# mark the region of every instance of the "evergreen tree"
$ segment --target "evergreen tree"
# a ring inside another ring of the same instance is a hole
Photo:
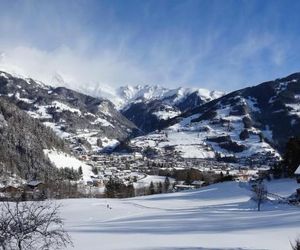
[[[222,171],[220,172],[219,181],[222,182],[223,182],[224,175]]]
[[[131,183],[128,185],[126,185],[119,180],[115,180],[111,178],[110,179],[106,185],[105,188],[105,196],[108,198],[121,198],[134,197],[135,195],[135,190],[133,184]]]
[[[96,175],[98,175],[98,171],[97,167],[92,167],[92,172]]]
[[[163,192],[163,187],[162,182],[159,182],[158,187],[158,193],[162,194],[161,193]]]
[[[300,138],[290,138],[286,146],[285,155],[284,153],[283,162],[283,168],[287,174],[289,176],[293,176],[293,175],[297,168],[300,164]]]
[[[82,167],[80,166],[78,169],[78,173],[81,177],[83,174]]]
[[[105,196],[108,198],[115,198],[116,196],[116,185],[115,181],[111,178],[110,179],[105,186]]]
[[[137,176],[134,176],[133,178],[133,182],[137,182]]]
[[[275,165],[271,167],[271,173],[272,173],[274,178],[277,179],[282,177],[283,172],[282,163],[280,164],[275,164]]]
[[[151,181],[149,188],[149,193],[152,194],[150,195],[155,194],[155,188],[153,182]]]
[[[125,197],[134,197],[135,195],[135,191],[134,187],[132,183],[131,183],[127,186],[126,187],[126,192]]]
[[[167,175],[164,182],[165,192],[169,192],[168,191],[170,187],[170,181]]]

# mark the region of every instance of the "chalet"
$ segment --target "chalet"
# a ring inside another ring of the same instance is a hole
[[[74,148],[73,147],[73,152],[77,155],[82,155],[86,154],[86,151],[83,147],[79,146]]]
[[[11,185],[7,185],[9,186],[6,186],[0,189],[0,191],[3,195],[1,196],[8,198],[20,198],[22,194],[23,190],[22,188],[15,186]]]
[[[86,183],[86,185],[92,187],[90,186],[94,186],[94,184],[92,180],[88,180]]]
[[[191,185],[195,187],[195,188],[199,188],[205,185],[205,181],[202,181],[196,180],[192,182]]]
[[[265,166],[257,168],[257,175],[258,173],[259,178],[264,178],[268,176],[269,176],[270,172],[270,167],[268,166]]]
[[[93,186],[96,187],[103,187],[105,186],[104,183],[103,179],[98,177],[95,177],[91,176],[91,182],[93,183],[89,183]]]
[[[42,182],[37,180],[34,180],[27,182],[25,187],[25,191],[27,199],[44,199],[46,195],[46,185]]]
[[[105,170],[104,173],[104,177],[108,177],[113,176],[113,174],[111,170]]]
[[[255,178],[259,176],[255,173],[257,172],[248,171],[250,170],[240,170],[236,175],[236,179],[243,182],[244,181],[248,181],[255,176]]]
[[[28,184],[26,184],[28,188],[33,190],[34,189],[41,189],[45,186],[43,182],[37,180],[33,180],[28,182],[26,183]]]
[[[88,160],[88,156],[83,154],[84,155],[80,155],[79,159],[84,161]]]
[[[299,165],[294,174],[295,174],[297,182],[298,183],[300,183],[300,165]]]
[[[143,155],[142,154],[138,152],[134,152],[133,155],[134,159],[143,159]]]
[[[5,194],[0,191],[0,200],[4,200],[5,198]]]
[[[174,189],[176,190],[174,191],[179,191],[190,190],[195,189],[195,186],[191,185],[177,184],[179,185],[175,185]]]

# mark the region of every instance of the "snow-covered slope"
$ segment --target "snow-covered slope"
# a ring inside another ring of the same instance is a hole
[[[126,199],[99,199],[63,200],[63,206],[62,215],[65,220],[65,226],[74,241],[74,249],[79,250],[86,249],[93,250],[104,249],[109,250],[113,249],[136,250],[177,250],[186,249],[215,250],[228,249],[232,250],[249,249],[287,250],[291,249],[290,243],[299,236],[300,218],[300,208],[284,204],[268,202],[262,204],[262,211],[258,213],[256,204],[250,198],[252,193],[235,182],[228,182],[208,186],[195,191],[191,191]],[[286,179],[266,183],[268,189],[280,195],[290,195],[297,187],[296,180]],[[111,209],[107,208],[108,203]]]
[[[44,153],[49,159],[54,166],[60,169],[61,168],[68,168],[72,169],[77,170],[81,167],[82,171],[82,179],[85,183],[89,181],[92,181],[91,176],[95,176],[92,172],[92,167],[88,165],[82,161],[67,153],[63,152],[53,149],[46,149],[45,148]]]
[[[163,152],[165,147],[172,147],[180,154],[184,157],[193,158],[208,158],[215,157],[239,161],[249,164],[256,163],[261,164],[272,163],[275,159],[280,157],[278,152],[282,152],[289,137],[300,135],[300,118],[298,114],[300,89],[300,74],[295,74],[286,78],[280,79],[270,82],[263,83],[257,86],[236,91],[195,108],[181,115],[175,119],[165,122],[165,130],[136,138],[132,142],[135,147],[145,148],[149,146],[154,148]]]
[[[138,133],[136,126],[124,117],[114,106],[109,100],[92,97],[72,90],[64,87],[52,87],[30,78],[19,77],[0,71],[0,95],[7,98],[11,102],[15,103],[21,109],[25,111],[31,116],[40,120],[47,126],[51,128],[61,137],[68,140],[74,147],[77,146],[84,150],[100,150],[106,147],[113,147],[117,145],[119,141]]]

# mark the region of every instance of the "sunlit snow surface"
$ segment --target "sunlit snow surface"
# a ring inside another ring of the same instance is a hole
[[[248,128],[249,138],[241,139],[240,134],[246,129],[243,120],[245,118],[249,118],[249,114],[243,115],[231,115],[232,107],[227,105],[224,106],[220,104],[220,106],[216,111],[215,119],[217,122],[205,119],[198,121],[197,120],[201,115],[201,113],[192,115],[183,119],[179,122],[165,129],[161,132],[154,132],[145,136],[136,137],[131,141],[134,145],[141,148],[154,147],[158,150],[160,150],[167,146],[172,146],[183,158],[214,158],[216,152],[220,153],[223,156],[231,156],[234,154],[237,158],[248,157],[258,154],[263,154],[270,153],[275,157],[280,158],[280,156],[276,150],[269,143],[260,140],[260,132],[270,141],[272,141],[273,134],[268,125],[264,130],[260,130],[254,127]],[[238,145],[242,145],[245,147],[243,151],[234,153],[220,147],[219,144],[208,140],[208,138],[222,137],[227,136]],[[257,103],[255,98],[250,98],[246,99],[238,96],[240,103],[245,104],[251,110],[248,112],[257,113],[261,112],[259,108],[257,108]]]
[[[80,166],[82,169],[83,175],[82,177],[85,182],[90,181],[91,181],[91,176],[95,176],[93,175],[91,166],[88,165],[74,157],[68,154],[54,150],[50,150],[44,149],[44,153],[54,165],[58,168],[73,168],[74,170],[78,170]]]
[[[73,238],[75,249],[81,250],[85,249],[94,250],[98,249],[171,250],[187,249],[191,250],[202,249],[269,249],[280,250],[291,249],[290,244],[300,233],[300,208],[288,205],[272,203],[262,204],[262,212],[257,212],[255,203],[249,200],[252,193],[235,182],[230,182],[209,186],[195,191],[191,191],[118,200],[106,199],[92,199],[62,200],[63,206],[62,215],[65,220],[66,228]],[[297,185],[296,181],[286,179],[267,183],[268,189],[274,193],[282,195],[288,195],[296,189]],[[108,203],[112,209],[107,208]]]

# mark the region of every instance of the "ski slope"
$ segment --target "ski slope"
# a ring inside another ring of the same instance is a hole
[[[257,212],[255,203],[250,200],[251,192],[235,182],[227,182],[213,185],[193,191],[157,195],[125,199],[90,199],[64,200],[62,214],[65,219],[65,225],[74,242],[74,249],[82,250],[86,249],[93,250],[105,249],[156,250],[172,250],[221,249],[239,250],[244,249],[269,249],[280,250],[291,249],[290,244],[300,233],[300,208],[293,206],[268,202],[262,205],[262,212]],[[274,193],[282,195],[288,195],[296,189],[297,185],[295,180],[286,179],[267,183],[268,188]],[[107,208],[108,203],[111,209]]]

